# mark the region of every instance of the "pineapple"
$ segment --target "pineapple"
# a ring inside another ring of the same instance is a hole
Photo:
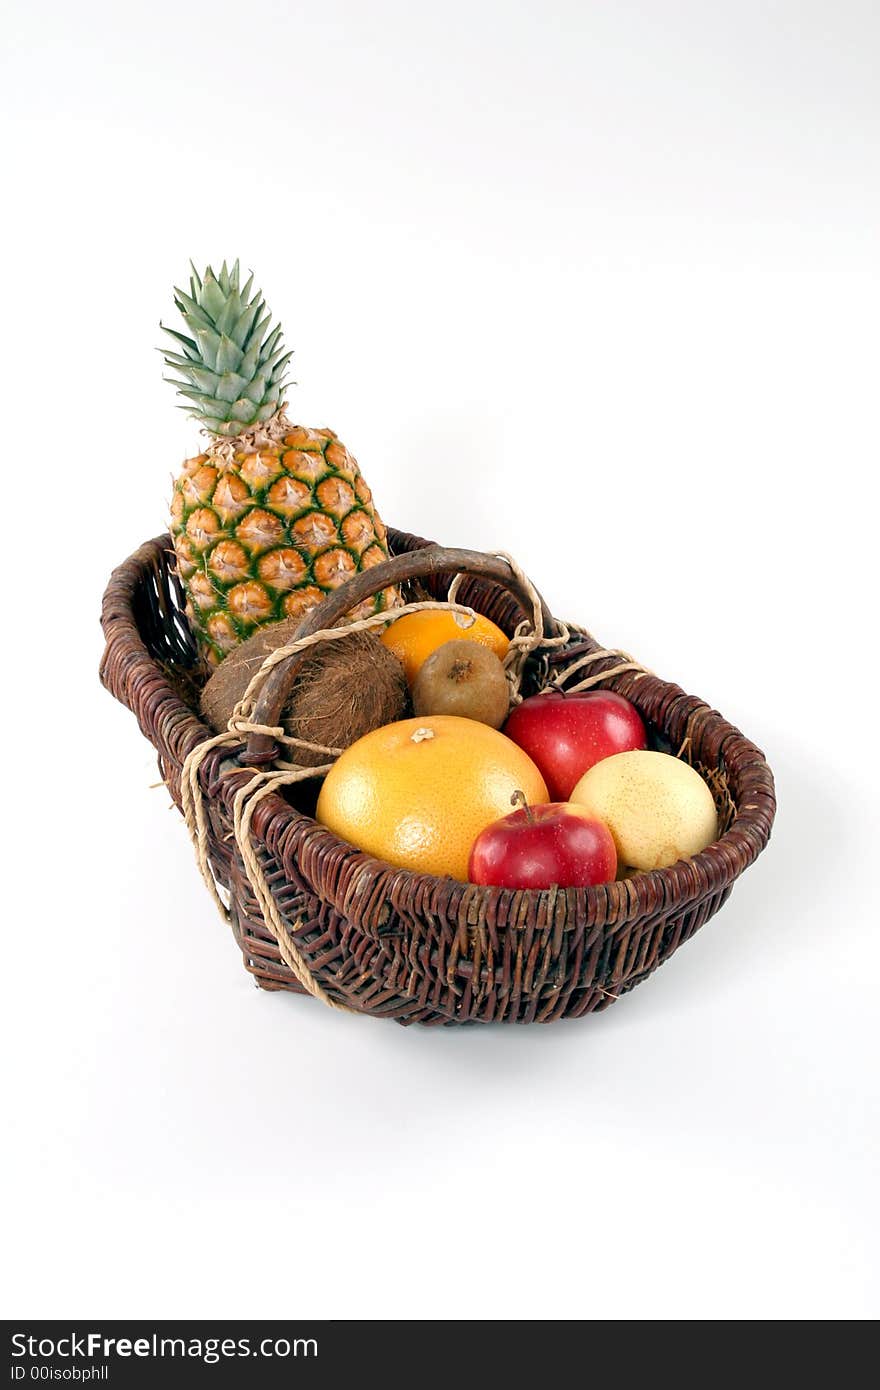
[[[285,373],[291,354],[283,348],[280,324],[269,331],[270,318],[259,290],[252,293],[252,275],[242,288],[237,260],[230,271],[225,263],[217,276],[209,266],[202,278],[193,270],[189,294],[175,290],[175,301],[190,333],[164,328],[176,344],[164,357],[179,379],[168,378],[183,398],[182,408],[199,420],[211,442],[204,452],[188,460],[175,483],[171,511],[171,529],[178,569],[186,595],[186,611],[203,658],[212,667],[261,625],[304,614],[349,577],[388,558],[386,531],[355,459],[330,429],[310,429],[290,423],[285,414]],[[387,589],[358,607],[353,616],[382,611],[400,602],[395,589]]]

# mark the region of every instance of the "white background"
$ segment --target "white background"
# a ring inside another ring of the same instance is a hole
[[[9,1132],[3,1148],[8,1316],[864,1318],[875,1314],[878,953],[876,913],[876,532],[880,13],[873,2],[502,0],[141,3],[14,4],[0,94],[5,117],[2,608],[7,631],[3,1005]],[[97,686],[99,598],[111,568],[164,526],[171,476],[199,439],[161,380],[158,325],[190,256],[252,265],[296,348],[293,417],[334,427],[357,454],[387,521],[456,544],[512,551],[556,608],[716,705],[765,749],[778,777],[780,810],[773,842],[720,916],[641,989],[601,1016],[551,1028],[423,1031],[332,1014],[303,999],[256,991],[200,883],[185,834],[132,717]]]

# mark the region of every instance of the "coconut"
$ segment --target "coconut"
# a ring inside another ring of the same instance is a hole
[[[281,724],[288,735],[327,747],[344,749],[366,733],[402,717],[406,709],[407,688],[403,665],[370,631],[353,631],[338,639],[325,641],[308,650],[297,672],[281,716]],[[268,655],[294,639],[301,619],[288,619],[261,627],[222,661],[202,690],[200,705],[204,717],[217,732],[225,730],[235,707]],[[306,766],[316,766],[327,760],[326,756],[305,749],[291,748],[289,758]]]

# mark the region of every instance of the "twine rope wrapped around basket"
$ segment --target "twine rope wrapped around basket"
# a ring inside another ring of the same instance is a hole
[[[266,773],[298,773],[301,756],[294,743],[275,737],[306,653],[295,653],[268,670],[246,722],[257,732],[216,735],[197,714],[202,675],[168,534],[150,538],[113,570],[104,593],[101,619],[106,640],[99,672],[106,689],[130,711],[157,752],[163,781],[178,809],[183,811],[182,773],[190,751],[220,739],[202,759],[190,821],[197,834],[198,806],[205,852],[246,969],[261,988],[313,995],[299,955],[331,999],[369,1017],[425,1026],[550,1023],[597,1013],[646,980],[723,908],[741,875],[756,862],[771,838],[776,806],[773,773],[762,750],[706,701],[640,667],[626,653],[607,652],[580,624],[570,626],[570,644],[533,652],[525,664],[521,692],[525,698],[542,688],[611,688],[633,701],[660,748],[684,759],[704,777],[716,797],[718,838],[696,856],[592,888],[533,890],[491,888],[399,869],[342,841],[303,810],[298,796],[261,793]],[[411,597],[448,601],[453,575],[468,575],[457,598],[512,634],[536,604],[505,560],[473,551],[455,550],[392,528],[389,560],[352,577],[303,617],[296,639],[334,628],[373,591],[370,584],[420,586]],[[262,906],[251,878],[268,886],[283,921]],[[238,842],[246,828],[258,864],[248,869]],[[543,635],[560,636],[563,627],[544,605]],[[243,787],[255,800],[234,814],[236,796]],[[337,755],[332,751],[316,755],[322,765]]]
[[[451,611],[464,629],[474,624],[476,610],[457,601],[466,573],[459,570],[450,584],[447,601],[421,600],[349,623],[304,631],[309,625],[308,617],[300,627],[302,634],[271,652],[256,671],[230,718],[226,730],[196,745],[185,758],[181,778],[182,809],[202,877],[223,920],[229,922],[231,912],[221,897],[210,863],[208,821],[199,773],[207,756],[219,748],[228,747],[231,754],[247,741],[246,759],[229,770],[251,772],[251,780],[236,791],[233,801],[233,832],[248,881],[285,963],[308,994],[336,1011],[356,1012],[327,993],[308,965],[278,907],[264,873],[251,832],[254,811],[263,799],[305,779],[324,776],[342,751],[288,735],[280,724],[268,724],[258,716],[271,698],[266,684],[272,674],[315,645],[387,626],[412,613],[432,610]],[[566,646],[572,638],[567,625],[556,621],[549,632],[544,602],[532,582],[511,556],[500,550],[490,557],[503,564],[532,613],[517,625],[504,660],[512,705],[522,702],[521,688],[526,661],[534,654]],[[632,671],[636,679],[651,673],[630,655],[618,649],[598,648],[561,666],[542,688],[564,688],[570,693],[586,690],[614,675]],[[277,745],[328,756],[329,761],[314,767],[277,757]],[[617,666],[581,677],[573,686],[566,683],[574,676],[607,659],[619,659]],[[377,591],[388,582],[386,574],[396,563],[392,561],[371,570],[373,586]],[[346,589],[364,588],[362,575]],[[347,605],[352,608],[363,595],[359,592]],[[271,760],[272,765],[262,769],[259,764]]]

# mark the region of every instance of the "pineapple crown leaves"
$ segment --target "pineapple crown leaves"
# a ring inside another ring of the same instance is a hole
[[[286,383],[285,372],[292,353],[284,349],[280,324],[270,329],[271,319],[260,290],[252,291],[252,273],[242,287],[238,259],[229,270],[225,261],[217,276],[209,265],[201,277],[192,265],[189,293],[175,287],[175,303],[190,333],[186,334],[159,324],[174,343],[174,350],[162,348],[165,364],[178,375],[166,378],[186,401],[180,408],[199,420],[205,429],[219,436],[236,436],[270,419],[279,410]]]

